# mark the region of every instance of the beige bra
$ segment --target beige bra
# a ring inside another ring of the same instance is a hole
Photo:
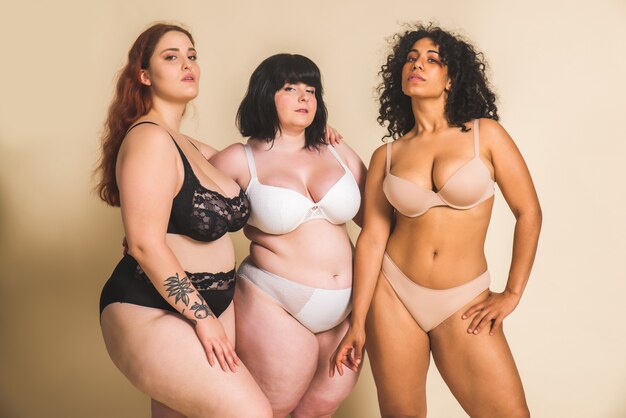
[[[461,166],[444,184],[437,192],[420,186],[410,181],[394,175],[390,173],[392,143],[387,143],[386,164],[386,175],[383,182],[383,190],[390,204],[401,214],[408,217],[417,217],[427,212],[430,208],[438,206],[447,206],[458,210],[471,209],[493,196],[495,189],[495,183],[491,178],[489,170],[479,156],[479,122],[477,118],[473,123],[474,137],[474,157]]]

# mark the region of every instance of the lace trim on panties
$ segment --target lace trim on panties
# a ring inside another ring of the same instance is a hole
[[[231,290],[235,285],[235,269],[227,272],[207,273],[209,272],[192,273],[186,272],[188,277],[192,282],[197,291]],[[152,284],[152,283],[140,266],[136,265],[133,278]]]

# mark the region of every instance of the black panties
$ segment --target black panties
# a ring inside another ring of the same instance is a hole
[[[100,299],[100,313],[111,303],[121,302],[167,310],[173,312],[178,312],[161,296],[133,257],[126,254],[118,264],[103,288]],[[222,314],[230,304],[233,298],[235,285],[235,269],[228,272],[208,273],[185,273],[205,300],[212,311],[218,316]]]

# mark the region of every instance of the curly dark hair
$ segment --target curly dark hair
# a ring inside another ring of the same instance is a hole
[[[388,134],[383,139],[390,137],[395,140],[410,131],[415,126],[415,120],[411,105],[411,98],[402,92],[402,68],[413,45],[422,38],[430,38],[438,47],[443,64],[447,66],[449,76],[451,80],[451,88],[448,94],[445,106],[445,115],[450,126],[458,127],[464,132],[468,130],[464,123],[476,118],[487,118],[498,120],[495,94],[491,89],[485,71],[486,67],[483,54],[475,51],[474,47],[457,35],[430,24],[426,25],[419,23],[413,25],[409,25],[405,31],[394,35],[391,39],[392,49],[379,73],[383,80],[377,88],[380,103],[378,121],[381,126],[387,125]]]

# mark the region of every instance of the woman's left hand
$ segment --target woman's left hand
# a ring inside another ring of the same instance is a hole
[[[487,299],[470,307],[462,316],[463,321],[464,320],[474,316],[467,330],[468,333],[475,335],[479,334],[484,327],[490,326],[489,334],[494,335],[496,331],[501,325],[505,317],[507,316],[515,309],[519,302],[521,296],[505,291],[502,293],[497,293],[491,292]]]
[[[326,143],[327,144],[335,146],[339,144],[343,138],[343,136],[335,129],[331,126],[327,124],[326,126],[325,135],[324,139]]]

